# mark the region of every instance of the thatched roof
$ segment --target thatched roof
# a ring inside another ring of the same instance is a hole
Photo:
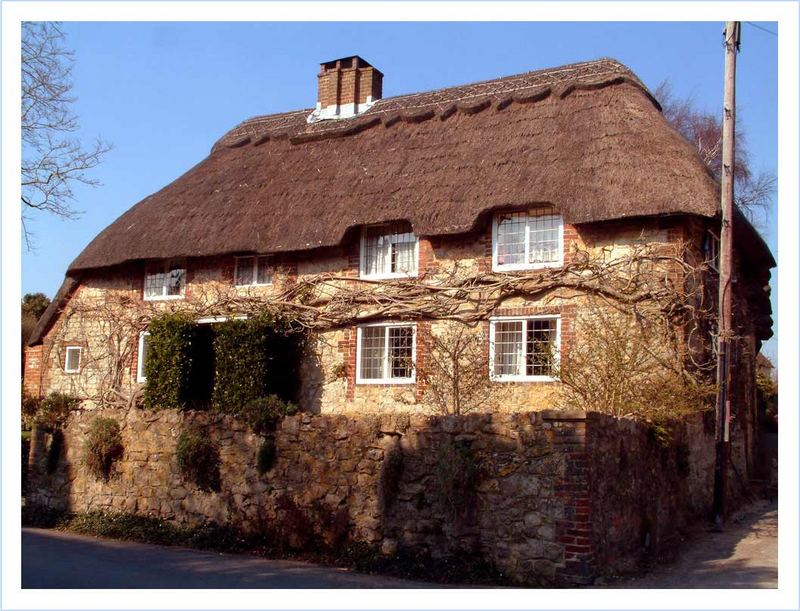
[[[229,253],[300,251],[339,245],[349,230],[365,224],[406,219],[420,236],[470,232],[493,209],[543,203],[560,208],[566,222],[576,224],[654,215],[685,214],[713,217],[718,213],[719,188],[694,148],[668,124],[648,89],[627,67],[612,59],[601,59],[461,86],[382,99],[361,115],[348,119],[306,123],[312,108],[250,119],[225,134],[213,147],[208,157],[166,187],[139,202],[100,233],[70,265],[65,282],[32,335],[30,345],[39,343],[83,271],[112,266],[135,260],[206,256]],[[765,243],[746,220],[739,224],[750,259],[770,268],[775,263]]]
[[[608,58],[452,88],[382,99],[362,115],[349,119],[306,123],[310,109],[251,119],[234,128],[215,144],[209,156],[172,183],[135,205],[96,237],[72,263],[68,272],[109,266],[137,259],[202,256],[239,252],[287,252],[339,245],[348,229],[369,223],[407,218],[419,236],[469,232],[483,213],[499,207],[546,203],[559,207],[566,221],[575,224],[638,216],[687,213],[713,217],[718,207],[718,187],[693,147],[667,124],[650,92],[626,66]]]

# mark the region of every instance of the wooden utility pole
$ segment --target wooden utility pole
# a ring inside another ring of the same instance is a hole
[[[730,451],[730,392],[731,386],[730,367],[731,347],[733,330],[732,317],[733,216],[735,127],[735,85],[736,55],[739,48],[741,22],[727,22],[724,35],[725,59],[724,88],[724,100],[722,136],[721,205],[722,222],[720,236],[718,340],[717,360],[716,445],[716,456],[714,498],[714,518],[719,527],[724,521],[727,503],[728,466]]]

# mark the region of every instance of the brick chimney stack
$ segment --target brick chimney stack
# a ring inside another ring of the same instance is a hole
[[[366,110],[381,98],[383,74],[359,56],[352,56],[322,63],[318,79],[318,98],[315,111],[308,117],[309,122],[322,120],[352,117]]]

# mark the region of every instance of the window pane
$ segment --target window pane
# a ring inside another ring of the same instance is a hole
[[[390,244],[386,236],[384,235],[385,227],[369,227],[365,230],[364,245],[364,266],[367,275],[387,273],[388,269],[388,249]]]
[[[521,371],[523,340],[523,321],[508,321],[504,322],[495,322],[494,327],[495,332],[494,339],[494,374],[499,376],[508,375],[521,375]]]
[[[78,371],[80,366],[81,348],[78,347],[66,348],[66,356],[65,371]]]
[[[552,319],[527,320],[527,338],[526,375],[535,376],[549,376],[552,372],[552,361],[554,353],[556,334],[556,320]]]
[[[528,263],[546,263],[559,261],[559,233],[560,217],[553,215],[544,215],[542,216],[533,216],[529,218],[529,245],[530,249]]]
[[[380,379],[384,377],[383,372],[383,367],[385,359],[385,337],[386,327],[363,327],[361,331],[360,362],[360,374],[362,379]]]
[[[523,264],[525,261],[525,230],[527,219],[526,213],[517,213],[504,216],[498,223],[497,234],[497,264],[502,265]]]
[[[185,280],[185,269],[179,268],[171,268],[167,278],[167,288],[166,295],[180,295],[182,292]]]
[[[409,326],[401,327],[389,327],[389,350],[390,378],[411,378],[413,370],[413,327]]]
[[[166,276],[163,271],[150,270],[145,277],[145,296],[150,297],[159,297],[163,295],[164,287],[166,279]]]
[[[252,257],[241,257],[236,259],[236,273],[235,284],[238,286],[245,286],[253,284],[253,268],[255,259]]]
[[[416,238],[408,223],[396,223],[367,227],[364,231],[363,253],[364,271],[365,275],[398,273],[415,274],[417,269],[416,252]]]
[[[415,245],[415,238],[410,241],[405,241],[394,243],[392,251],[392,271],[399,273],[413,274],[417,267],[415,259],[416,250]],[[404,234],[407,235],[414,235],[412,234]]]
[[[272,282],[272,278],[269,257],[258,257],[257,277],[256,282],[258,284],[269,284]]]

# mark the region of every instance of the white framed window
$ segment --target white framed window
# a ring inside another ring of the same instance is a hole
[[[415,382],[416,336],[416,325],[407,323],[381,323],[357,327],[356,384],[402,384]]]
[[[706,262],[710,268],[719,273],[720,265],[720,237],[711,230],[708,230],[706,234],[706,241],[704,246]]]
[[[235,286],[263,286],[272,284],[272,268],[270,264],[270,258],[267,256],[236,256],[235,266],[234,281]]]
[[[547,316],[499,317],[490,319],[490,378],[495,381],[555,381],[554,370],[560,351],[560,316],[545,315]]]
[[[168,260],[148,264],[145,269],[144,290],[144,300],[157,300],[180,299],[184,297],[186,281],[186,265],[184,261]]]
[[[563,265],[563,219],[559,214],[553,214],[552,210],[539,208],[527,211],[496,214],[493,223],[492,255],[494,271],[505,271],[524,270],[551,267],[559,267]]]
[[[64,371],[67,373],[80,373],[80,368],[82,353],[82,347],[78,346],[67,346],[65,350],[65,358]]]
[[[408,223],[392,223],[364,227],[362,231],[360,253],[360,277],[383,279],[409,277],[418,276],[419,240],[411,229]]]
[[[139,335],[137,370],[137,383],[146,383],[145,366],[149,350],[149,343],[148,338],[150,333],[146,331],[142,331]]]

